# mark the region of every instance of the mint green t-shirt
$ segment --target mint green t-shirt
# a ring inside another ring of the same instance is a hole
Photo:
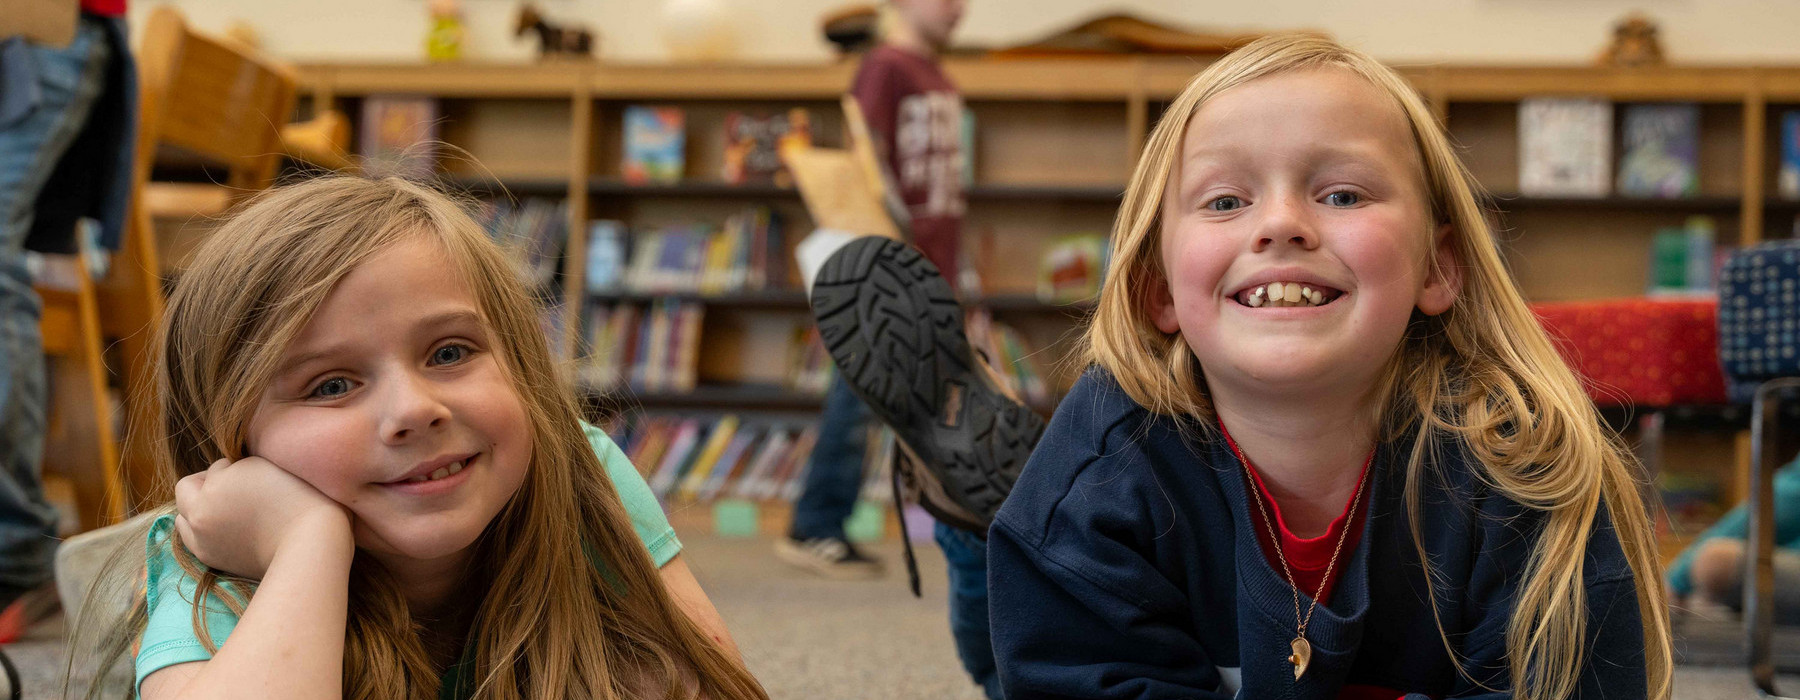
[[[185,574],[176,561],[170,543],[175,519],[173,513],[158,518],[152,525],[146,541],[146,605],[148,620],[135,660],[136,686],[140,692],[143,679],[160,668],[212,658],[193,631],[193,603],[199,582]],[[673,559],[682,547],[652,491],[622,451],[604,432],[583,422],[583,430],[620,497],[636,531],[647,548],[655,565],[661,567]],[[224,644],[238,619],[217,596],[209,596],[205,608],[205,624],[215,646]]]

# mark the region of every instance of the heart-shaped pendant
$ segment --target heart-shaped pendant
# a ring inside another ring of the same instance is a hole
[[[1299,680],[1305,672],[1310,660],[1311,652],[1310,643],[1302,636],[1294,639],[1291,643],[1292,653],[1289,658],[1290,663],[1294,666],[1294,680]]]

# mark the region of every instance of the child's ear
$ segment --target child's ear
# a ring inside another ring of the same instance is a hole
[[[1459,295],[1462,283],[1462,269],[1451,238],[1452,226],[1446,222],[1438,228],[1434,236],[1433,259],[1420,294],[1417,308],[1427,315],[1438,315],[1448,310]]]
[[[1163,333],[1174,334],[1180,331],[1174,302],[1168,285],[1161,276],[1157,275],[1150,282],[1144,301],[1145,309],[1155,326]]]

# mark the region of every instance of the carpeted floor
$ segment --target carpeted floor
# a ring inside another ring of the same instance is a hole
[[[782,566],[773,559],[768,540],[734,540],[684,533],[688,561],[724,616],[753,673],[764,683],[772,698],[868,700],[980,700],[981,694],[966,678],[955,657],[946,620],[944,563],[936,547],[928,542],[917,549],[926,598],[914,600],[906,589],[898,542],[872,548],[890,567],[886,580],[854,583],[825,581]],[[35,628],[28,638],[5,649],[22,670],[27,700],[56,698],[62,666],[63,628],[59,618]],[[1680,700],[1735,700],[1754,696],[1748,675],[1741,667],[1712,665],[1679,667],[1675,697]],[[1731,624],[1686,621],[1682,628],[1682,658],[1715,664],[1731,662],[1741,633]],[[1800,634],[1788,633],[1777,642],[1785,661],[1800,667]],[[1789,694],[1800,692],[1800,678],[1788,677],[1782,687]]]

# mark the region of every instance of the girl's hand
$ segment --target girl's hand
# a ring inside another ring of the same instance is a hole
[[[341,538],[348,543],[353,540],[351,517],[347,510],[299,478],[263,458],[251,457],[234,462],[222,459],[215,462],[205,471],[184,477],[176,484],[177,530],[187,548],[206,566],[247,578],[261,580],[281,547],[298,539]]]

